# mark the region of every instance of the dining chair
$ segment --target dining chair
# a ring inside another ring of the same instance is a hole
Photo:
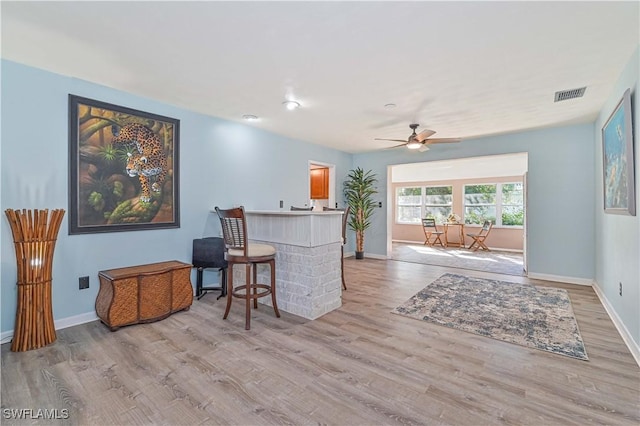
[[[472,244],[468,248],[470,249],[475,246],[474,251],[476,251],[480,248],[487,251],[491,251],[484,242],[488,236],[492,228],[492,222],[487,220],[486,222],[485,220],[481,229],[478,233],[467,233],[466,235],[472,238],[473,240]]]
[[[227,283],[227,302],[223,320],[228,317],[233,298],[245,299],[246,305],[246,312],[245,329],[250,330],[251,312],[251,303],[253,299],[254,310],[258,308],[257,299],[271,295],[272,304],[276,317],[281,317],[277,306],[276,297],[275,258],[276,251],[274,247],[266,244],[250,243],[247,230],[244,207],[240,207],[224,210],[216,206],[215,209],[220,219],[225,247],[225,253],[224,257],[228,264]],[[271,274],[271,285],[257,283],[257,264],[269,264]],[[233,267],[237,264],[245,264],[245,284],[234,288],[233,279]]]
[[[323,207],[323,211],[340,211],[344,212],[342,219],[342,233],[341,256],[341,272],[342,286],[345,291],[347,288],[344,273],[344,247],[346,244],[346,233],[348,218],[350,211],[350,205],[345,209],[341,209],[335,208]]]
[[[423,218],[422,221],[423,229],[425,236],[425,240],[424,245],[434,246],[437,242],[444,248],[445,246],[441,239],[441,235],[443,235],[445,231],[439,231],[437,228],[436,222],[434,218]],[[431,238],[434,236],[436,237],[431,242]]]

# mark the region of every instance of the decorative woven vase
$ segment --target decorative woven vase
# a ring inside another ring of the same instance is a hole
[[[15,326],[11,349],[17,352],[40,348],[49,344],[56,340],[56,336],[53,318],[51,291],[53,257],[56,239],[64,213],[62,209],[53,210],[49,222],[49,210],[24,210],[6,210],[5,212],[11,227],[15,247],[17,267],[17,291],[18,295]]]

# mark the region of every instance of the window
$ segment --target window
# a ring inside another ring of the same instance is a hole
[[[409,224],[414,223],[421,223],[422,187],[406,187],[404,188],[398,188],[396,193],[397,209],[396,219],[397,223],[405,223]]]
[[[500,184],[464,185],[464,220],[465,224],[477,224],[481,225],[486,220],[490,220],[494,225],[501,226],[523,226],[524,222],[524,206],[523,187],[522,183],[504,183]]]
[[[396,195],[396,222],[403,224],[421,224],[421,219],[427,217],[434,217],[438,223],[442,223],[452,211],[453,193],[452,186],[432,186],[430,187],[411,187],[397,188]]]
[[[504,226],[523,226],[524,222],[524,208],[523,185],[520,183],[511,183],[507,184],[502,184],[501,217],[501,224]]]
[[[464,224],[483,224],[484,220],[489,220],[496,225],[496,196],[497,184],[484,184],[482,185],[464,185]]]
[[[437,223],[442,223],[446,221],[446,219],[452,212],[453,195],[452,194],[453,190],[452,186],[435,186],[431,187],[425,187],[424,208],[424,213],[422,217],[431,217],[435,218]]]

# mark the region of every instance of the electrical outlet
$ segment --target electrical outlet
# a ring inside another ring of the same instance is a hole
[[[80,277],[79,280],[79,288],[80,290],[89,288],[89,276],[84,276],[86,277]]]
[[[622,286],[622,282],[619,282],[619,294],[621,297],[623,293]]]
[[[380,202],[382,201],[378,202],[378,207],[381,208],[382,208],[382,202]]]

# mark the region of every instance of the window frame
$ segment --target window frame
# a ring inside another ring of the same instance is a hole
[[[462,220],[466,226],[472,227],[476,226],[480,227],[483,224],[471,223],[466,223],[466,210],[468,206],[495,206],[495,222],[492,226],[496,227],[514,229],[524,229],[524,218],[522,225],[504,225],[502,222],[502,217],[503,207],[508,206],[521,206],[524,212],[525,208],[524,195],[524,182],[511,181],[509,182],[496,182],[476,183],[462,184],[463,216]],[[466,195],[466,186],[476,186],[479,185],[495,185],[496,189],[495,196],[495,203],[467,204],[465,195]],[[503,185],[512,185],[510,184],[521,185],[523,194],[522,204],[503,204]]]
[[[500,226],[506,228],[524,228],[524,213],[525,209],[524,190],[524,182],[502,182],[500,185],[500,216],[499,214],[500,222]],[[512,206],[517,207],[521,207],[523,212],[523,225],[504,225],[502,222],[502,215],[504,207],[510,207]],[[522,194],[522,204],[513,204],[511,203],[507,204],[503,203],[503,191],[504,185],[520,185]]]
[[[426,219],[427,207],[449,207],[450,213],[453,212],[454,193],[453,189],[453,185],[448,185],[438,184],[436,185],[426,185],[422,186],[422,200],[421,217]],[[451,199],[450,203],[446,204],[427,204],[426,201],[427,193],[426,188],[449,188],[450,190]],[[437,218],[435,223],[442,224],[442,222],[438,223]]]
[[[413,185],[409,186],[400,186],[396,187],[395,196],[395,205],[394,220],[396,224],[407,225],[421,225],[421,219],[417,222],[410,222],[400,221],[399,218],[400,217],[399,212],[400,207],[419,207],[421,215],[423,210],[422,206],[424,198],[424,189],[420,186]],[[399,192],[404,189],[420,189],[420,200],[418,204],[399,204]]]
[[[455,195],[453,189],[453,185],[435,184],[433,185],[417,185],[397,186],[394,195],[395,196],[394,223],[398,225],[422,225],[422,218],[425,218],[426,212],[426,207],[448,207],[453,212],[453,204]],[[450,188],[451,194],[451,202],[448,204],[426,204],[426,188],[440,188],[438,187]],[[404,189],[420,189],[420,200],[419,204],[399,204],[399,192]],[[420,207],[420,219],[416,222],[412,222],[400,221],[399,216],[400,218],[399,211],[400,207]]]

